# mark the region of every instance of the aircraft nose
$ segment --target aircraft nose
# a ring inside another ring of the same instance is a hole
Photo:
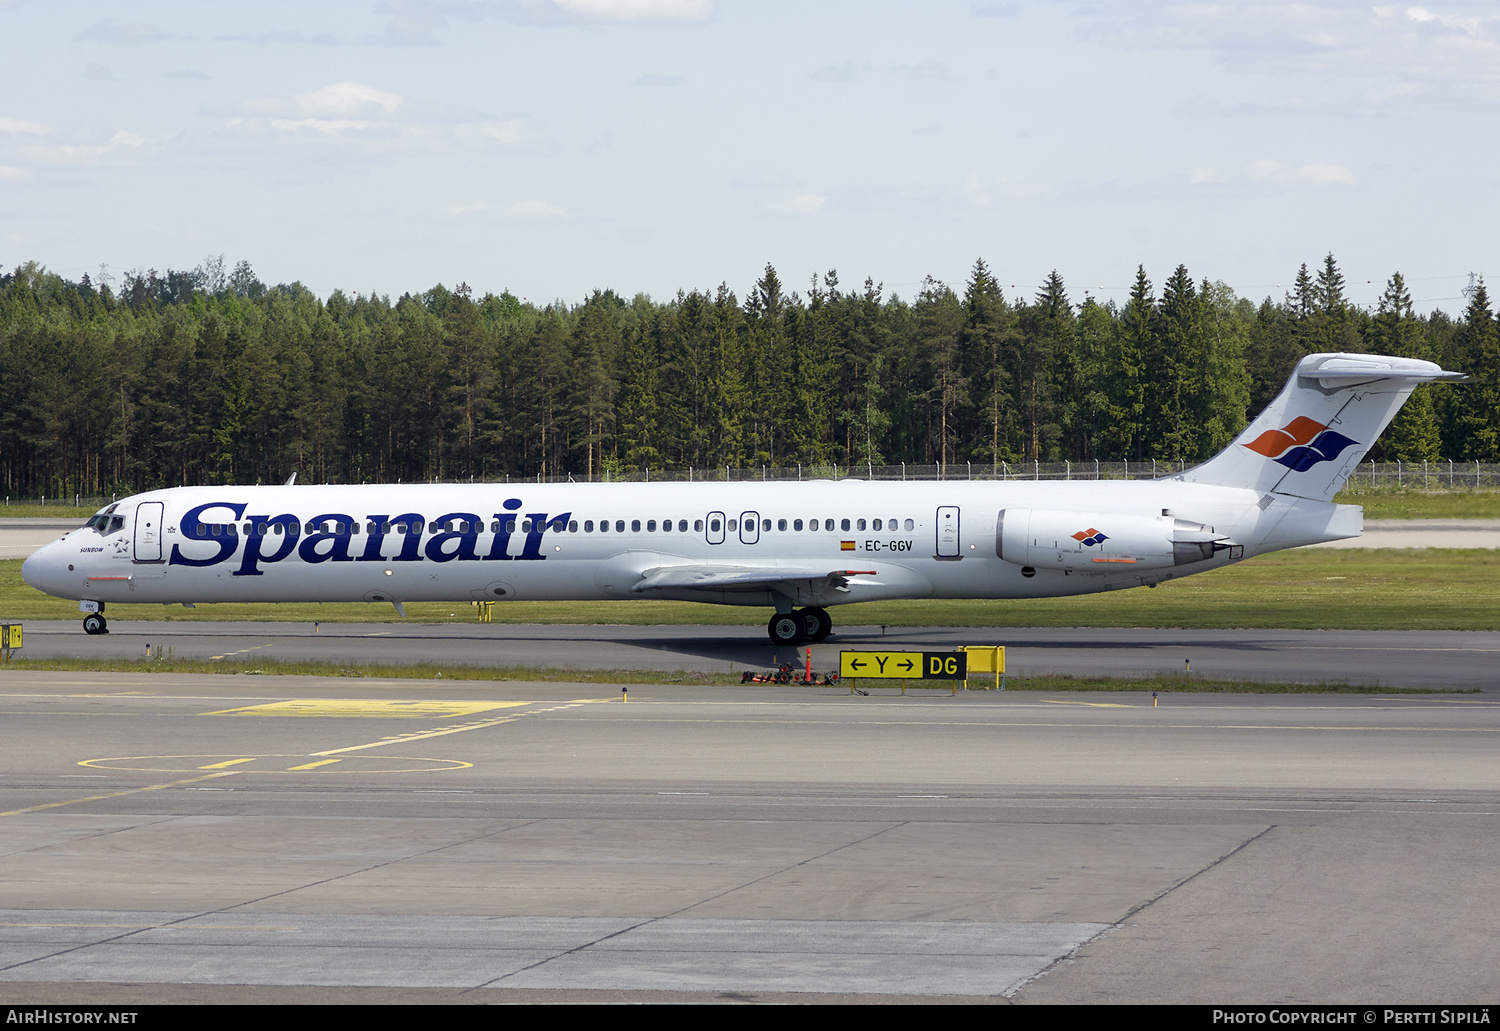
[[[55,544],[49,544],[39,549],[24,560],[21,571],[23,579],[28,585],[42,592],[56,596],[61,594],[61,582],[64,578],[62,558]]]

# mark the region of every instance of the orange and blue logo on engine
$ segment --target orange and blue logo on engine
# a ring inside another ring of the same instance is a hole
[[[1295,472],[1305,472],[1319,463],[1337,458],[1343,451],[1357,442],[1305,416],[1299,416],[1282,428],[1263,432],[1253,441],[1243,446],[1276,462]]]
[[[1087,546],[1091,547],[1104,541],[1110,539],[1095,528],[1091,527],[1084,531],[1075,532],[1072,536],[1072,538]]]

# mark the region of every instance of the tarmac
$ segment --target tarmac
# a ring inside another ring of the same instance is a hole
[[[1494,1002],[1493,937],[1500,915],[1499,703],[1477,696],[1275,696],[851,695],[836,689],[637,687],[627,700],[597,685],[8,672],[0,681],[0,1000],[13,1004],[109,1002],[985,1002],[1483,1004]]]

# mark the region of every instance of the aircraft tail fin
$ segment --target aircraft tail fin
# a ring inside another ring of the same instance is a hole
[[[1192,482],[1248,488],[1263,493],[1277,493],[1329,502],[1415,389],[1421,383],[1464,381],[1468,376],[1445,371],[1436,363],[1410,358],[1340,353],[1311,355],[1301,360],[1281,393],[1224,451],[1201,465],[1168,478]]]

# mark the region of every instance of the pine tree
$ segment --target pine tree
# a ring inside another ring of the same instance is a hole
[[[1438,385],[1420,385],[1396,416],[1389,431],[1382,435],[1371,452],[1377,461],[1392,458],[1405,462],[1437,460],[1441,453],[1441,442],[1434,401],[1434,392]],[[1422,323],[1415,318],[1410,295],[1401,273],[1395,272],[1389,281],[1379,303],[1376,315],[1370,324],[1370,350],[1375,353],[1431,360],[1431,350],[1424,337]]]
[[[960,367],[969,389],[968,409],[975,417],[967,423],[974,429],[960,433],[960,445],[965,453],[993,464],[1014,458],[1007,439],[1015,416],[1011,380],[1006,367],[1012,363],[1017,334],[1014,312],[1006,302],[1002,290],[980,258],[975,264],[963,300],[964,325],[960,333]]]

